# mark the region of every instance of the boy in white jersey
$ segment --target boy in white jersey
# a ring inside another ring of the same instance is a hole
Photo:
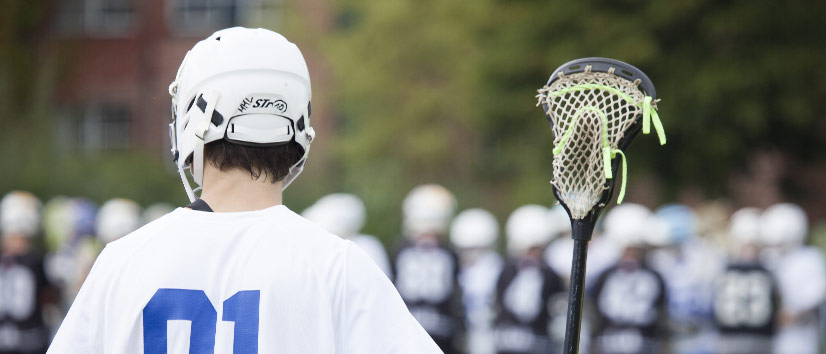
[[[49,349],[49,353],[439,353],[439,349],[410,314],[390,281],[360,248],[325,231],[281,205],[282,191],[301,171],[314,134],[309,122],[310,83],[306,64],[297,47],[278,34],[264,29],[233,28],[220,31],[197,44],[187,55],[169,92],[173,95],[172,145],[174,158],[192,203],[189,208],[181,208],[108,245],[99,257]],[[200,199],[196,199],[183,170],[189,169],[196,183],[204,187]]]

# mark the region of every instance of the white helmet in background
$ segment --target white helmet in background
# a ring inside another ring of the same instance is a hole
[[[548,214],[549,222],[552,228],[554,237],[562,236],[571,234],[572,231],[570,218],[562,205],[557,205],[550,208]]]
[[[616,206],[607,213],[603,226],[604,228],[604,234],[606,238],[621,248],[643,245],[646,241],[647,228],[651,225],[650,218],[652,214],[648,208],[639,204],[631,203],[625,203]]]
[[[173,157],[190,200],[194,202],[195,196],[183,171],[192,167],[193,180],[200,186],[203,180],[203,145],[221,139],[244,145],[270,146],[296,142],[303,150],[303,156],[296,161],[283,181],[284,189],[299,175],[306,160],[315,133],[310,124],[311,85],[306,63],[299,49],[280,34],[264,29],[252,29],[236,27],[218,31],[198,43],[187,53],[169,90],[172,97],[173,122],[169,125]]]
[[[549,209],[541,205],[530,204],[519,207],[512,212],[507,221],[505,227],[507,238],[507,244],[508,252],[513,256],[518,256],[523,254],[531,248],[544,246],[551,241],[554,236],[554,230],[549,218]]]
[[[665,247],[676,244],[671,237],[669,220],[664,217],[653,214],[644,221],[641,239],[639,243],[655,247]]]
[[[345,193],[333,193],[320,198],[317,202],[302,213],[304,217],[318,224],[331,233],[346,238],[352,237],[360,232],[366,221],[366,209],[361,199],[354,195]]]
[[[473,208],[461,212],[453,220],[450,231],[450,240],[455,248],[475,248],[490,247],[494,245],[499,235],[499,225],[494,215],[486,210],[479,208]]]
[[[403,202],[403,222],[405,234],[409,237],[416,238],[422,235],[427,234],[445,235],[446,234],[457,205],[456,200],[452,193],[440,185],[433,184],[419,185],[409,192]]]
[[[760,244],[760,227],[761,209],[751,207],[747,207],[738,210],[731,215],[728,228],[729,234],[732,238],[736,246],[740,246],[748,244]]]
[[[41,203],[34,195],[28,192],[20,191],[11,191],[4,196],[0,202],[0,233],[5,235],[16,234],[30,238],[37,234],[40,228],[41,222]]]
[[[43,210],[42,221],[45,240],[46,251],[54,252],[63,247],[70,244],[74,227],[73,223],[74,215],[72,208],[72,199],[65,196],[56,196],[46,201]]]
[[[658,208],[653,214],[649,222],[649,226],[645,234],[647,243],[654,246],[666,246],[680,244],[697,235],[697,217],[693,209],[685,205],[679,204],[668,204]]]
[[[808,231],[808,218],[804,210],[797,205],[789,203],[782,203],[773,205],[765,210],[760,218],[760,238],[768,245],[778,246],[782,245],[787,246],[796,246],[801,245],[805,242]]]
[[[143,212],[141,218],[143,223],[146,224],[155,220],[173,211],[176,208],[167,203],[159,202],[149,205]]]
[[[141,225],[141,208],[137,203],[131,200],[120,198],[114,198],[104,203],[99,210],[97,218],[96,226],[98,238],[105,244],[112,242],[138,229]]]

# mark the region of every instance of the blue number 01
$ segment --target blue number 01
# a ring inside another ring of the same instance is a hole
[[[191,320],[190,348],[189,354],[213,354],[216,332],[217,312],[203,290],[175,289],[158,289],[143,310],[144,342],[144,354],[167,354],[167,320]],[[223,313],[222,320],[235,323],[234,331],[233,354],[258,354],[258,338],[260,290],[247,290],[237,292],[223,303]]]

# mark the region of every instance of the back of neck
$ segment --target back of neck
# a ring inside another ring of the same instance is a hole
[[[272,182],[263,176],[257,179],[253,178],[248,172],[237,169],[233,169],[226,171],[221,171],[207,163],[204,170],[203,190],[200,197],[216,212],[238,212],[259,210],[282,204],[282,182]]]

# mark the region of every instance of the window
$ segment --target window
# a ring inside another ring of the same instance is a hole
[[[237,25],[236,18],[236,0],[171,0],[172,6],[170,27],[184,34],[199,34]]]
[[[133,28],[134,8],[132,0],[61,0],[58,8],[57,25],[58,34],[73,35],[87,35],[95,37],[121,37],[129,34]]]
[[[282,0],[168,0],[168,19],[169,27],[180,35],[195,35],[199,36],[210,33],[219,29],[236,26],[261,27],[276,27],[281,9],[280,5]]]
[[[90,103],[73,109],[64,110],[63,114],[59,115],[58,130],[57,134],[62,146],[70,149],[85,150],[107,150],[129,148],[131,138],[131,113],[128,106],[118,103]]]
[[[238,12],[238,17],[240,22],[245,26],[254,28],[258,27],[263,28],[276,28],[280,25],[282,11],[283,13],[282,4],[283,0],[236,0],[243,3]]]

